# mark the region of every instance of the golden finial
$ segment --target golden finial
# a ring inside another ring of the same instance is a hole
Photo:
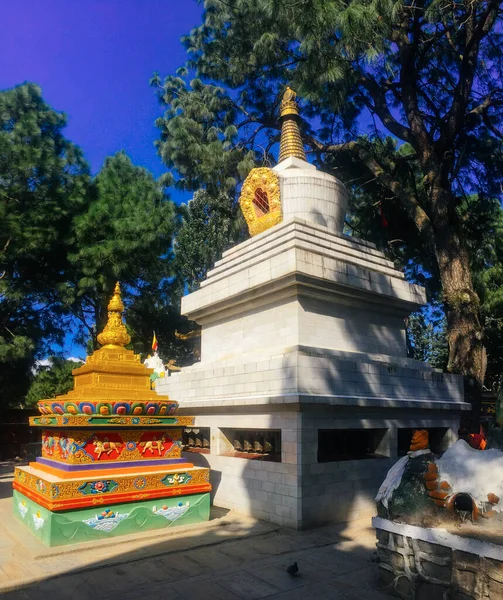
[[[289,87],[287,87],[282,99],[281,105],[280,116],[282,123],[279,162],[291,156],[296,157],[302,160],[306,161],[306,157],[299,129],[298,122],[300,120],[296,98],[296,93]]]
[[[128,344],[131,339],[122,320],[122,314],[124,307],[121,297],[121,292],[119,282],[115,285],[114,293],[108,305],[108,321],[102,333],[97,336],[98,342],[103,346],[118,346],[122,347]]]

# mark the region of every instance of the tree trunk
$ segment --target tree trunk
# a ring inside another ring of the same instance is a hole
[[[483,330],[480,314],[480,304],[479,299],[473,287],[468,250],[465,245],[457,216],[448,192],[445,188],[435,187],[433,191],[432,221],[435,232],[435,249],[443,292],[443,299],[447,322],[449,350],[448,372],[464,374],[465,378],[465,390],[466,400],[472,403],[471,427],[475,427],[479,418],[481,396],[486,367],[486,354],[483,342]]]

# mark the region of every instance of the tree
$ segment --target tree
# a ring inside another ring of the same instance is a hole
[[[433,367],[445,370],[448,358],[448,350],[446,336],[446,326],[445,317],[441,310],[432,311],[428,311],[424,310],[412,314],[407,321],[408,354],[410,358],[421,361],[427,362]]]
[[[31,406],[35,405],[40,400],[53,398],[57,395],[64,395],[73,389],[73,382],[72,371],[82,365],[82,361],[60,358],[62,357],[53,356],[48,359],[48,364],[39,366],[34,376],[26,396],[26,405]]]
[[[65,115],[55,111],[44,101],[39,86],[28,83],[0,93],[0,395],[2,402],[15,403],[23,396],[29,381],[29,369],[35,358],[43,355],[51,342],[61,340],[64,333],[64,308],[58,291],[64,286],[69,263],[67,257],[75,242],[72,232],[72,219],[84,209],[89,178],[89,169],[79,149],[64,137]]]
[[[184,285],[191,291],[195,290],[208,271],[221,256],[224,250],[243,237],[245,228],[244,219],[240,218],[236,204],[228,194],[220,193],[212,195],[205,190],[198,190],[187,204],[179,208],[182,220],[176,236],[175,249],[175,268]]]
[[[469,250],[464,238],[457,204],[467,194],[492,198],[499,196],[502,177],[501,129],[503,96],[500,1],[467,2],[362,0],[345,1],[233,0],[207,0],[202,24],[183,39],[191,59],[175,76],[168,76],[162,84],[158,74],[152,80],[168,110],[158,122],[161,132],[159,151],[166,164],[174,170],[180,185],[188,189],[219,184],[229,189],[255,164],[273,161],[271,150],[277,138],[277,104],[286,84],[291,85],[306,102],[304,114],[312,119],[304,125],[303,135],[318,166],[335,173],[351,186],[380,188],[384,212],[390,203],[399,207],[400,223],[428,248],[441,282],[449,345],[449,370],[470,376],[480,385],[484,377],[485,363],[480,303],[472,281]],[[358,165],[359,179],[351,181],[347,165]],[[196,73],[196,78],[188,82],[188,73]]]
[[[106,159],[103,167],[94,180],[87,209],[75,218],[73,224],[76,250],[69,256],[73,270],[65,294],[66,305],[80,327],[80,341],[84,343],[90,339],[92,348],[97,348],[96,335],[103,329],[107,318],[107,305],[116,281],[121,281],[125,303],[130,309],[143,298],[166,294],[166,282],[172,275],[172,238],[175,226],[175,215],[172,202],[165,196],[164,190],[147,170],[133,165],[125,153],[121,152]]]

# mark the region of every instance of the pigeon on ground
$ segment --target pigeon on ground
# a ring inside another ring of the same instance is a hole
[[[287,572],[291,577],[296,576],[299,570],[297,563],[298,562],[295,562],[287,568]]]

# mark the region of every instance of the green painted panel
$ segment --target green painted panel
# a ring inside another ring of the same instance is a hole
[[[35,536],[48,546],[54,546],[107,539],[113,537],[151,530],[203,522],[209,520],[210,500],[209,493],[152,500],[135,503],[119,504],[112,507],[103,506],[95,509],[81,509],[57,513],[49,511],[15,490],[14,495],[14,513],[30,530]]]

